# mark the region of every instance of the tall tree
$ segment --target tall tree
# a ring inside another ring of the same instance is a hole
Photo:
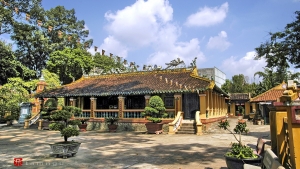
[[[56,73],[63,84],[67,84],[71,82],[80,78],[85,73],[89,73],[93,67],[93,62],[91,54],[85,50],[80,48],[73,49],[69,48],[66,48],[62,51],[55,51],[50,54],[50,58],[48,62],[47,63],[47,69],[51,72]]]
[[[111,56],[101,55],[98,51],[93,57],[95,66],[94,70],[95,68],[96,73],[107,73],[120,72],[128,70],[126,69],[128,68],[124,65],[127,65],[127,61],[126,60],[122,60],[122,58],[117,56]]]
[[[278,71],[287,70],[285,69],[289,68],[289,64],[293,64],[296,68],[300,68],[300,37],[299,39],[300,31],[300,11],[295,11],[296,17],[295,21],[286,25],[284,30],[280,32],[270,33],[270,39],[256,48],[255,49],[257,53],[256,59],[265,58],[267,62],[267,67],[270,68],[277,68]]]
[[[15,56],[12,50],[12,46],[11,44],[7,44],[3,41],[0,40],[0,85],[7,83],[8,78],[15,77],[21,77],[24,79],[28,79],[33,76],[34,77],[35,75],[33,71],[31,71],[23,65],[18,61],[17,61]]]
[[[63,50],[65,47],[78,48],[76,47],[87,48],[92,45],[92,40],[86,40],[89,33],[89,31],[85,29],[84,21],[78,21],[75,15],[75,9],[67,10],[62,6],[58,6],[47,11],[44,10],[39,4],[32,7],[28,13],[29,17],[28,21],[20,20],[16,20],[13,27],[13,31],[12,38],[16,43],[18,48],[17,47],[16,53],[17,59],[21,61],[24,65],[31,69],[36,71],[38,77],[40,74],[41,70],[45,68],[48,59],[51,52],[59,50]]]

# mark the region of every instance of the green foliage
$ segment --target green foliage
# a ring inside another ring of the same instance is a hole
[[[145,116],[150,116],[147,120],[154,122],[152,123],[157,123],[161,122],[161,118],[165,117],[169,114],[165,113],[166,108],[165,108],[163,100],[158,96],[152,96],[149,101],[149,105],[144,108],[145,112],[142,114]]]
[[[74,125],[72,126],[77,125],[81,125],[83,123],[79,120],[70,120],[68,123],[68,125]]]
[[[75,128],[73,127],[69,127],[69,125],[79,125],[80,123],[80,121],[70,121],[70,119],[74,113],[79,115],[81,113],[81,109],[76,107],[70,106],[66,106],[61,108],[63,109],[53,109],[52,105],[53,106],[57,105],[58,104],[54,102],[57,101],[54,99],[50,101],[48,103],[46,101],[45,105],[47,104],[49,107],[47,110],[46,106],[44,110],[45,110],[49,111],[50,117],[54,122],[49,125],[49,128],[52,130],[60,131],[61,132],[61,136],[64,137],[64,141],[67,142],[67,139],[70,137],[79,135],[79,131]]]
[[[52,53],[51,53],[49,61],[47,63],[47,69],[52,72],[56,73],[64,84],[66,84],[78,79],[82,77],[83,73],[89,73],[93,66],[93,61],[91,55],[91,54],[84,50],[78,48],[74,49],[69,48],[65,48],[63,51],[56,51]]]
[[[126,69],[124,62],[126,62],[127,61],[122,61],[120,57],[116,56],[112,56],[110,57],[105,55],[101,55],[98,51],[93,57],[94,57],[94,62],[96,70],[95,70],[96,72],[94,73],[97,73],[97,70],[101,70],[103,74],[104,73],[111,73],[115,71],[118,72],[125,71]]]
[[[248,78],[243,75],[244,74],[240,74],[238,75],[234,75],[232,78],[232,80],[226,79],[225,83],[221,86],[221,89],[226,92],[229,93],[251,93],[252,95],[256,95],[255,90],[256,86],[253,82],[253,84],[250,84],[246,79]]]
[[[31,114],[29,114],[25,116],[25,119],[30,119],[32,117]]]
[[[118,122],[119,118],[118,120],[118,117],[115,117],[109,116],[111,117],[106,117],[105,120],[106,123],[111,124],[115,124],[113,123]]]
[[[0,40],[0,85],[2,85],[8,82],[8,78],[17,77],[21,77],[27,79],[29,79],[30,76],[34,76],[35,71],[31,71],[23,65],[22,64],[21,62],[17,61],[15,56],[12,50],[12,46],[11,44],[7,44],[3,41]]]
[[[279,72],[283,69],[288,69],[290,64],[295,65],[296,68],[300,68],[300,62],[299,57],[300,47],[299,49],[300,43],[299,37],[300,29],[300,11],[295,11],[296,16],[295,21],[286,25],[283,31],[273,33],[269,33],[270,37],[270,39],[256,48],[255,49],[257,54],[256,59],[258,59],[265,58],[267,62],[267,67],[270,68],[276,68]]]
[[[244,115],[245,110],[243,106],[238,106],[238,112],[242,115]]]
[[[258,156],[257,155],[253,153],[253,151],[251,147],[245,145],[241,145],[238,143],[232,143],[230,151],[225,154],[226,156],[231,157],[232,157],[240,159],[258,158]]]
[[[12,115],[9,115],[5,117],[6,122],[7,121],[11,121],[15,119]]]
[[[234,130],[234,132],[239,134],[239,139],[237,139],[237,138],[233,132],[229,130],[230,125],[229,124],[228,120],[227,119],[219,122],[218,127],[222,129],[227,130],[233,135],[238,142],[239,143],[232,143],[230,150],[230,151],[225,154],[226,156],[241,159],[253,158],[257,158],[258,156],[254,154],[253,149],[248,146],[242,144],[241,139],[241,133],[245,132],[246,133],[250,132],[248,131],[250,130],[246,128],[247,126],[246,121],[244,120],[239,120],[238,123],[233,130]]]
[[[30,91],[34,90],[36,87],[36,80],[29,81],[25,81],[20,78],[9,78],[7,83],[0,88],[0,115],[2,115],[2,116],[7,112],[11,112],[13,116],[17,119],[19,117],[20,111],[20,106],[19,104],[23,102],[28,102],[30,98]]]

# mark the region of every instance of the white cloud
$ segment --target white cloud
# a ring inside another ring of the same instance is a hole
[[[254,73],[258,72],[259,71],[264,71],[263,68],[264,67],[266,66],[266,62],[265,59],[255,60],[254,59],[256,54],[255,51],[250,51],[252,52],[247,52],[245,56],[239,59],[236,57],[232,56],[223,61],[222,66],[221,64],[221,69],[227,72],[228,74],[226,75],[228,79],[231,79],[233,75],[244,74],[246,77],[247,75],[250,79],[250,82],[253,82],[254,78]]]
[[[223,22],[223,21],[226,17],[228,10],[228,3],[226,2],[219,7],[220,8],[216,7],[210,8],[205,6],[204,8],[200,8],[198,12],[195,13],[190,15],[185,23],[186,26],[209,26],[217,24]]]
[[[161,24],[164,24],[172,20],[173,12],[172,8],[167,1],[161,0],[150,0],[146,1],[142,0],[137,0],[134,4],[114,13],[110,12],[105,13],[105,17],[109,23],[106,27],[107,31],[122,43],[126,43],[132,47],[136,47],[148,45],[156,40],[156,34],[159,30]]]
[[[217,49],[223,51],[227,49],[231,44],[231,43],[227,41],[227,33],[225,31],[221,31],[218,35],[219,36],[211,37],[210,38],[207,44],[207,48],[210,49]]]
[[[133,5],[125,7],[124,9],[113,12],[108,12],[104,15],[108,22],[105,27],[109,34],[101,46],[101,48],[107,51],[116,51],[110,53],[117,54],[122,57],[126,57],[129,50],[137,50],[146,47],[151,47],[153,53],[148,58],[146,64],[156,64],[164,67],[166,62],[167,63],[174,59],[180,58],[185,61],[186,64],[190,64],[193,59],[197,57],[197,63],[203,62],[206,59],[200,49],[200,44],[199,40],[195,38],[185,42],[179,42],[178,39],[181,34],[181,28],[172,22],[173,12],[172,8],[167,0],[150,0],[146,1],[142,0],[138,0]]]

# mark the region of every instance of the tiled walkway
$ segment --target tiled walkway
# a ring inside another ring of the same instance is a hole
[[[82,132],[78,137],[69,138],[69,140],[78,141],[82,143],[76,157],[71,157],[67,159],[57,158],[49,156],[50,150],[48,143],[63,141],[63,139],[57,131],[41,131],[33,129],[26,129],[11,127],[4,127],[0,128],[0,168],[32,169],[37,168],[53,168],[57,169],[78,168],[113,168],[132,169],[136,168],[157,169],[182,169],[221,168],[225,169],[226,165],[223,155],[227,150],[231,142],[235,141],[233,136],[213,126],[214,127],[209,134],[205,134],[201,136],[191,135],[169,135],[165,134],[157,135],[143,134],[131,132],[109,133],[102,133],[95,131]],[[244,143],[254,147],[258,137],[263,137],[269,140],[269,125],[260,126],[249,124],[250,133],[242,137]],[[23,166],[19,167],[14,166],[14,158],[22,158]],[[230,119],[232,127],[236,123],[237,119]]]

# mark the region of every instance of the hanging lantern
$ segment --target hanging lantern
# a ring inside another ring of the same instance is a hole
[[[85,47],[87,48],[89,44],[90,43],[85,42]]]
[[[28,21],[30,19],[30,15],[28,14],[26,14],[26,20]]]
[[[18,7],[15,7],[15,11],[17,15],[19,12],[19,11]]]
[[[53,28],[52,26],[48,26],[48,32],[51,32]]]
[[[110,58],[112,58],[113,54],[111,52],[110,54]]]
[[[2,1],[5,6],[9,6],[9,3],[5,2],[7,1]]]
[[[124,59],[123,64],[126,65],[127,65],[127,60]]]
[[[38,26],[41,26],[42,25],[42,21],[38,20],[37,19]]]
[[[70,34],[68,37],[68,41],[71,41],[72,37]]]
[[[117,57],[117,61],[120,62],[121,60],[121,59],[118,55]]]
[[[94,46],[95,52],[97,52],[98,47],[96,46]]]
[[[102,55],[106,54],[105,53],[105,50],[102,49]]]
[[[62,34],[64,34],[60,31],[58,31],[58,37],[61,38],[62,38]]]
[[[80,43],[80,38],[78,38],[77,41],[77,43]]]

